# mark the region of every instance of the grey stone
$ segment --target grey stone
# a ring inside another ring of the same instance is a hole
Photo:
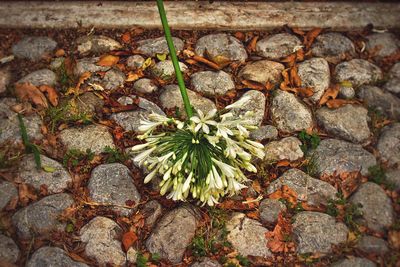
[[[363,143],[370,137],[371,133],[368,124],[369,118],[368,114],[368,110],[362,106],[348,104],[343,106],[336,109],[331,109],[324,107],[317,110],[316,115],[317,120],[330,135],[337,136],[349,141],[356,143]]]
[[[102,164],[93,169],[88,184],[89,193],[90,197],[93,201],[106,204],[111,205],[113,210],[119,212],[124,216],[128,216],[132,213],[139,203],[141,197],[133,182],[130,171],[126,166],[119,163],[114,163],[110,164]],[[133,201],[134,205],[130,208],[126,208],[128,201]]]
[[[22,140],[20,130],[19,121],[16,113],[10,109],[13,105],[18,104],[14,98],[0,98],[0,144],[6,141],[17,142],[21,142]],[[23,117],[23,121],[25,126],[27,130],[28,137],[30,141],[37,140],[41,139],[43,136],[40,129],[42,122],[39,116],[35,114]]]
[[[108,131],[108,128],[104,126],[94,125],[90,125],[82,128],[68,128],[60,132],[60,136],[61,142],[69,149],[76,149],[85,152],[89,150],[97,154],[104,152],[105,147],[115,148],[112,136]]]
[[[126,61],[126,65],[127,67],[132,69],[136,69],[141,67],[145,61],[145,60],[142,56],[138,55],[131,55],[133,56],[129,56]]]
[[[140,124],[140,120],[147,118],[149,114],[154,113],[160,114],[165,116],[165,114],[157,105],[150,101],[143,98],[139,97],[139,109],[137,110],[122,112],[111,114],[111,118],[124,128],[125,130],[130,131],[138,131]],[[134,104],[134,97],[124,96],[117,101],[124,105]]]
[[[17,198],[18,198],[18,192],[15,186],[10,182],[6,181],[1,181],[0,179],[0,211],[7,206],[7,205],[12,199]]]
[[[271,125],[261,125],[263,126],[259,126],[259,128],[250,132],[250,138],[251,138],[257,141],[262,141],[267,139],[272,140],[276,139],[278,136],[278,132],[277,128]]]
[[[240,108],[233,108],[232,111],[236,117],[237,116],[243,115],[247,112],[252,112],[252,116],[248,119],[250,124],[260,126],[264,118],[265,108],[266,98],[264,94],[259,91],[255,90],[251,90],[243,94],[243,95],[238,101],[243,98],[245,97],[249,97],[249,100],[243,104]]]
[[[60,57],[56,58],[52,59],[52,60],[49,66],[51,70],[56,70],[60,68],[61,68],[65,61],[65,58],[63,57]]]
[[[123,85],[125,81],[125,74],[121,71],[117,69],[111,69],[105,73],[102,83],[105,89],[110,90],[116,89],[120,87],[123,87]]]
[[[283,64],[277,62],[266,60],[258,60],[260,61],[255,61],[247,63],[240,71],[238,76],[243,79],[252,81],[260,83],[264,85],[268,83],[277,86],[281,82],[282,78],[281,72],[285,69]]]
[[[126,257],[128,262],[132,263],[136,263],[137,258],[138,254],[138,252],[132,247],[130,247],[127,252],[127,256]]]
[[[297,245],[297,252],[302,254],[305,253],[328,253],[332,251],[332,245],[338,245],[347,241],[348,228],[342,222],[336,222],[335,218],[327,214],[317,212],[305,211],[299,213],[294,217],[293,232]]]
[[[9,85],[11,81],[11,73],[8,69],[4,68],[2,69],[0,69],[0,94],[4,93]]]
[[[171,261],[171,263],[176,264],[182,261],[182,258],[186,249],[195,235],[197,224],[197,215],[191,207],[187,206],[182,206],[169,212],[161,218],[145,243],[147,250],[151,253],[157,253],[164,259]]]
[[[89,36],[85,36],[81,37],[76,40],[77,48],[79,54],[84,55],[91,53],[98,54],[106,53],[114,50],[121,49],[122,47],[120,43],[113,39],[106,36],[100,35],[91,35]]]
[[[120,237],[122,234],[122,230],[119,225],[109,218],[98,216],[91,220],[91,221],[81,228],[80,233],[80,238],[82,242],[86,243],[85,250],[85,254],[90,257],[95,258],[100,266],[105,266],[107,263],[118,266],[123,266],[126,261],[126,256],[122,249],[122,245],[120,241]]]
[[[186,117],[184,106],[181,95],[178,85],[167,85],[164,89],[160,96],[161,106],[166,109],[178,108],[181,114]],[[217,109],[213,101],[201,96],[193,91],[188,90],[188,96],[190,100],[191,104],[195,109],[199,109],[206,114],[213,109]]]
[[[356,248],[366,253],[371,253],[382,254],[382,255],[388,252],[389,251],[388,244],[385,240],[372,236],[368,236],[364,235],[359,239],[357,243]]]
[[[389,183],[390,183],[394,186],[396,190],[400,190],[400,169],[396,169],[394,170],[390,170],[386,172],[387,179]]]
[[[351,99],[355,97],[355,91],[353,87],[344,86],[340,86],[339,89],[339,97],[345,99]]]
[[[272,254],[267,246],[268,241],[264,234],[269,231],[261,225],[261,223],[255,220],[247,218],[245,214],[241,213],[234,213],[230,219],[226,222],[226,228],[229,233],[227,236],[227,240],[232,244],[234,249],[240,254],[245,257],[250,256],[268,257],[272,255]]]
[[[395,64],[394,64],[390,70],[389,73],[389,78],[388,80],[383,87],[385,89],[395,94],[400,94],[400,62],[399,62]],[[1,88],[0,90],[1,92]]]
[[[18,259],[20,252],[20,251],[18,247],[15,243],[13,239],[2,234],[0,234],[0,259],[7,262],[11,263],[15,263]]]
[[[288,92],[277,89],[272,101],[271,109],[271,113],[272,119],[280,131],[288,132],[292,132],[304,130],[309,128],[313,126],[313,121],[312,114],[309,108],[299,99],[294,95]]]
[[[279,214],[282,212],[285,212],[287,208],[286,207],[282,202],[276,199],[264,199],[260,204],[259,208],[260,212],[260,218],[262,223],[267,224],[273,224],[277,222]]]
[[[309,87],[313,89],[314,94],[309,98],[312,102],[317,103],[328,88],[330,83],[330,71],[328,63],[325,59],[321,58],[312,58],[303,62],[298,65],[298,74],[301,81],[301,87]]]
[[[145,224],[147,227],[152,228],[162,214],[162,207],[160,203],[155,200],[151,200],[144,205],[142,211],[145,217]]]
[[[158,87],[154,84],[152,80],[147,78],[142,78],[134,82],[133,87],[135,90],[136,91],[140,93],[144,93],[146,94],[154,92],[158,90]]]
[[[33,236],[42,236],[54,230],[59,231],[63,231],[67,223],[57,221],[59,217],[65,209],[69,207],[74,203],[73,199],[69,194],[63,193],[48,196],[26,207],[21,209],[14,214],[12,218],[12,221],[17,230],[18,236],[24,239],[30,238]]]
[[[357,92],[357,96],[365,102],[368,107],[374,108],[381,112],[385,115],[389,117],[389,118],[400,119],[400,99],[391,93],[381,89],[379,87],[366,85],[359,88]]]
[[[378,141],[377,148],[380,154],[382,160],[387,161],[391,165],[400,165],[400,123],[394,123],[393,125],[387,126],[383,129]]]
[[[101,59],[98,57],[94,57],[90,58],[84,58],[77,60],[76,65],[74,69],[74,74],[79,77],[80,76],[84,73],[87,72],[93,73],[102,71],[102,72],[106,71],[110,69],[110,67],[106,66],[101,66],[97,65],[97,62]]]
[[[137,50],[146,55],[152,57],[152,56],[156,56],[156,54],[169,54],[169,51],[168,46],[166,40],[164,36],[161,36],[163,37],[148,39],[142,40],[137,42],[137,46],[138,44]],[[184,43],[181,39],[176,37],[172,37],[172,38],[176,52],[183,50],[184,44]]]
[[[193,89],[198,92],[208,96],[223,95],[229,91],[235,89],[235,85],[231,75],[223,71],[200,71],[202,72],[197,72],[191,75],[191,82]]]
[[[270,162],[274,162],[282,160],[286,160],[293,161],[303,158],[304,154],[300,146],[302,145],[301,141],[295,137],[291,137],[287,137],[277,141],[268,142],[265,146],[265,156],[264,161]]]
[[[77,97],[76,96],[75,102],[76,112],[79,114],[85,114],[91,117],[95,115],[97,109],[101,109],[103,107],[104,101],[95,94],[95,93],[91,92],[87,92]]]
[[[297,195],[297,200],[305,202],[308,204],[314,206],[326,205],[330,199],[336,199],[337,190],[333,186],[326,182],[313,178],[302,171],[298,169],[290,169],[269,185],[267,189],[267,194],[271,194],[276,191],[280,189],[285,185],[292,189]]]
[[[216,34],[210,34],[199,38],[196,44],[195,49],[195,53],[201,56],[208,57],[212,60],[218,57],[223,57],[229,60],[234,61],[240,61],[244,62],[247,58],[247,53],[242,43],[236,38],[228,34],[222,33],[218,33]]]
[[[312,46],[312,54],[317,57],[321,57],[325,58],[328,62],[337,63],[342,60],[346,59],[346,54],[351,56],[355,55],[355,47],[351,40],[340,33],[332,32],[329,33],[325,33],[318,36]]]
[[[315,159],[316,170],[320,176],[325,175],[332,175],[335,173],[339,175],[341,173],[359,171],[364,175],[368,175],[368,168],[377,164],[374,156],[360,145],[336,139],[323,139],[316,149],[313,156]]]
[[[192,264],[191,267],[220,267],[223,265],[221,265],[215,260],[213,260],[209,258],[204,258],[200,261],[198,261]]]
[[[331,267],[377,267],[377,265],[373,262],[365,258],[353,257],[349,257],[351,258],[344,259],[337,262],[331,265]]]
[[[355,193],[354,193],[350,199],[350,202],[354,204],[361,204],[362,206],[360,209],[362,213],[361,223],[365,225],[369,228],[375,231],[383,231],[393,223],[394,219],[393,209],[392,204],[390,198],[386,195],[384,190],[380,186],[372,182],[368,182],[361,185]]]
[[[89,265],[79,262],[75,261],[71,258],[68,255],[65,251],[57,247],[42,247],[35,251],[27,263],[25,267],[59,267],[63,266],[74,267],[86,267]]]
[[[258,41],[256,45],[256,51],[258,55],[267,58],[275,60],[285,57],[295,52],[298,47],[302,45],[300,39],[294,35],[286,33],[280,33],[276,34],[270,35]]]
[[[395,35],[391,33],[375,33],[371,35],[367,36],[368,42],[367,40],[366,47],[367,51],[374,55],[374,58],[379,59],[393,54],[397,52],[400,47],[399,43],[400,43],[399,39],[397,39]]]
[[[152,74],[155,76],[160,78],[164,80],[174,80],[175,78],[175,72],[172,61],[170,60],[166,60],[156,63],[156,64],[151,70]],[[188,68],[184,63],[180,62],[179,61],[179,66],[182,73],[185,73],[188,69]]]
[[[35,86],[45,85],[54,86],[57,84],[57,79],[56,74],[52,71],[48,69],[41,69],[36,71],[35,71],[27,75],[18,81],[17,83],[30,83],[34,85]]]
[[[19,167],[18,172],[20,178],[22,182],[32,185],[35,189],[40,190],[41,185],[45,185],[47,189],[50,194],[59,193],[63,191],[67,188],[69,183],[72,183],[72,178],[70,175],[63,167],[60,163],[54,160],[43,155],[41,155],[41,161],[42,169],[38,170],[36,166],[33,154],[25,155],[20,163]],[[45,171],[44,169],[48,169],[50,171]]]
[[[352,85],[356,87],[365,84],[370,84],[374,83],[383,78],[381,69],[377,66],[363,59],[352,59],[352,60],[340,63],[336,66],[335,71],[335,80],[338,82],[348,81],[352,83]]]
[[[57,44],[54,40],[48,37],[38,36],[30,36],[24,38],[17,43],[12,46],[12,51],[14,55],[18,58],[24,58],[28,59],[32,61],[37,61],[50,53],[56,48]]]

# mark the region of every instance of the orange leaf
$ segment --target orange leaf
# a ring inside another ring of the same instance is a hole
[[[130,231],[123,234],[122,241],[125,251],[129,251],[128,250],[138,239],[138,238],[135,232]]]
[[[63,49],[59,49],[55,52],[55,56],[57,57],[61,57],[65,55],[65,50]]]
[[[337,95],[338,96],[339,91],[339,87],[336,83],[336,85],[327,89],[321,98],[319,102],[320,107],[321,106],[325,104],[329,99],[336,99]]]
[[[196,55],[194,55],[192,59],[205,64],[214,69],[219,70],[221,69],[221,67],[215,63],[203,57]]]
[[[290,70],[290,78],[291,78],[290,80],[292,85],[296,87],[300,87],[301,85],[301,80],[299,76],[298,75],[297,67],[295,66],[293,66]]]
[[[130,32],[125,32],[121,37],[122,41],[125,43],[129,43],[131,40],[131,36]]]
[[[358,102],[354,100],[338,99],[331,99],[333,100],[328,100],[327,104],[326,102],[327,107],[333,109],[338,108],[347,104],[353,104],[358,103]]]
[[[251,211],[253,212],[248,212],[246,215],[247,217],[252,219],[259,220],[260,218],[260,212],[258,211]]]
[[[46,85],[41,85],[39,88],[40,91],[46,93],[47,97],[52,105],[55,106],[59,105],[58,104],[58,96],[57,92],[53,87]]]
[[[315,28],[305,34],[304,40],[304,44],[307,50],[308,49],[309,49],[317,36],[321,33],[322,29],[320,28]]]
[[[127,82],[131,82],[135,81],[144,76],[144,74],[142,70],[138,70],[140,71],[132,72],[132,71],[128,73],[127,77],[125,81]]]
[[[255,51],[256,49],[256,45],[257,41],[259,38],[259,36],[256,36],[252,38],[252,39],[247,47],[248,51],[251,52]]]
[[[294,248],[294,244],[291,242],[286,242],[285,237],[290,235],[292,231],[292,226],[289,221],[289,220],[284,218],[281,212],[278,217],[278,221],[273,231],[269,231],[265,233],[265,237],[268,239],[267,246],[273,252],[286,252],[290,250],[288,249]]]
[[[29,101],[36,105],[37,106],[39,106],[47,108],[48,106],[47,100],[43,93],[35,86],[30,83],[16,83],[15,86],[15,93],[17,97],[23,101]]]
[[[272,199],[285,199],[291,203],[294,204],[298,203],[297,202],[297,193],[287,186],[285,185],[283,185],[280,189],[269,195],[268,197]]]
[[[285,167],[290,165],[290,162],[287,160],[281,160],[283,161],[279,161],[276,165],[278,167]]]
[[[241,83],[249,88],[256,90],[257,90],[261,91],[266,89],[266,87],[259,83],[247,80],[242,80]]]
[[[33,200],[33,201],[37,200],[37,196],[31,191],[27,185],[28,184],[23,183],[18,185],[18,193],[21,204],[24,205],[28,204],[29,200]]]
[[[105,55],[100,58],[100,59],[97,63],[98,66],[104,66],[108,67],[113,66],[118,63],[119,59],[119,57],[118,56],[110,55]]]

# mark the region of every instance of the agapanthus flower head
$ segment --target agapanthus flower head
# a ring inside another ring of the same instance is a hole
[[[217,203],[221,197],[227,194],[232,195],[246,187],[244,183],[247,179],[241,170],[246,170],[250,172],[257,172],[256,167],[251,163],[253,157],[264,158],[263,144],[249,140],[249,130],[256,128],[251,123],[251,112],[239,117],[234,115],[229,109],[238,107],[234,104],[229,106],[225,110],[218,112],[214,109],[205,114],[198,109],[195,115],[185,122],[157,114],[152,114],[146,119],[141,120],[139,130],[142,134],[138,137],[146,142],[135,146],[131,150],[138,154],[134,157],[135,164],[144,167],[148,172],[143,182],[147,183],[157,176],[161,177],[160,188],[160,194],[166,194],[169,199],[185,201],[189,196],[198,200],[204,205],[212,206]]]

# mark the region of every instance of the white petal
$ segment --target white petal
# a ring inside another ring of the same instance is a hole
[[[155,169],[147,175],[144,180],[144,182],[145,184],[149,182],[153,179],[157,172],[157,169]]]

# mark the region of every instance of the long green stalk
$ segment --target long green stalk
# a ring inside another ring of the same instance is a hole
[[[160,16],[169,50],[171,59],[175,70],[176,77],[178,84],[182,97],[184,105],[188,118],[192,117],[193,112],[184,82],[183,76],[179,66],[179,62],[176,53],[171,34],[167,19],[166,14],[164,7],[163,0],[157,0],[157,4]]]

